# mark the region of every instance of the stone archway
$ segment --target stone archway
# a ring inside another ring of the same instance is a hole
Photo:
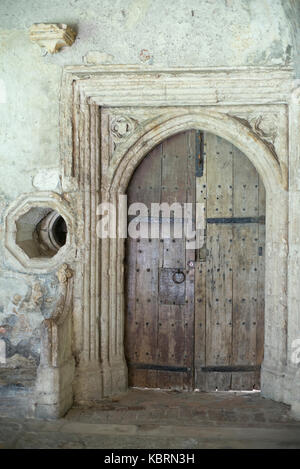
[[[299,126],[300,118],[299,91],[294,92],[295,82],[289,69],[272,68],[264,69],[165,69],[117,66],[66,67],[64,73],[61,97],[61,154],[63,190],[75,215],[74,241],[76,248],[71,263],[73,271],[72,315],[73,319],[73,354],[76,365],[73,386],[75,402],[87,402],[127,391],[127,370],[124,355],[123,333],[124,321],[123,273],[124,239],[120,237],[101,240],[96,236],[97,206],[102,201],[117,203],[120,196],[125,193],[128,182],[136,166],[153,147],[169,136],[187,129],[201,129],[218,135],[229,141],[248,156],[263,180],[267,192],[266,211],[265,355],[262,371],[262,392],[265,397],[293,404],[295,410],[299,400],[295,389],[299,389],[298,367],[291,360],[293,339],[297,338],[299,303],[299,289],[295,280],[299,272],[300,258],[300,242],[297,235],[300,218],[297,208],[299,199]],[[66,388],[59,386],[57,378],[63,374],[63,364],[58,366],[51,388],[50,395],[36,398],[39,408],[49,409],[48,402],[54,403],[49,411],[55,415],[64,413],[72,400],[70,385]],[[49,335],[46,340],[49,347],[57,348]]]
[[[167,112],[142,127],[129,138],[125,146],[118,148],[111,161],[106,183],[108,185],[110,180],[110,186],[109,191],[125,191],[132,172],[149,151],[165,139],[177,133],[192,129],[203,130],[217,135],[229,141],[246,154],[261,176],[267,190],[274,192],[280,186],[285,190],[287,184],[285,172],[281,170],[280,164],[277,158],[264,141],[258,138],[250,127],[233,116],[220,112],[201,110],[195,113],[192,109],[184,112],[180,110]]]
[[[112,161],[110,169],[105,180],[105,190],[102,195],[102,199],[117,204],[119,195],[125,194],[128,183],[136,167],[148,153],[154,147],[163,140],[179,132],[192,129],[208,131],[228,140],[240,149],[251,161],[261,176],[266,188],[266,274],[265,319],[266,326],[265,341],[265,356],[262,371],[262,392],[266,394],[269,384],[269,374],[280,373],[287,360],[286,339],[283,327],[281,337],[277,325],[283,325],[287,322],[286,298],[286,282],[284,274],[280,283],[274,274],[274,269],[283,273],[287,271],[287,258],[285,249],[286,245],[282,247],[282,240],[287,240],[287,193],[280,168],[273,154],[264,143],[255,137],[249,128],[232,118],[215,112],[208,113],[201,111],[197,113],[191,112],[182,113],[179,111],[177,115],[172,112],[160,119],[156,119],[150,123],[137,135],[133,134],[127,145],[127,149],[122,148]],[[115,378],[112,382],[118,382],[122,390],[127,388],[127,370],[124,355],[123,331],[124,319],[124,302],[115,303],[112,297],[109,304],[117,304],[117,314],[114,320],[114,329],[120,329],[116,336],[115,331],[110,339],[118,355],[118,359],[115,363],[115,368],[111,370],[111,376],[119,376],[120,382]],[[108,240],[105,250],[109,255],[108,263],[110,273],[115,269],[116,277],[110,279],[110,291],[112,295],[124,290],[123,260],[124,256],[124,239]],[[277,219],[273,209],[278,204],[282,209],[281,218]],[[274,296],[274,291],[281,296],[281,309]],[[275,248],[281,244],[281,253]],[[121,339],[115,343],[116,337]],[[136,143],[131,144],[134,138]],[[277,251],[276,257],[273,251]]]

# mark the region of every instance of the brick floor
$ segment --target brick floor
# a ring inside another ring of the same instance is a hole
[[[81,406],[72,408],[65,417],[56,421],[45,421],[33,419],[26,419],[2,412],[0,407],[0,448],[99,448],[116,449],[120,448],[179,449],[214,448],[300,448],[300,423],[293,420],[290,416],[288,406],[262,398],[258,392],[240,393],[226,392],[204,393],[195,392],[191,393],[133,389],[119,397],[94,403],[89,406]]]

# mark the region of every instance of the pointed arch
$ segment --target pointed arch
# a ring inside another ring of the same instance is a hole
[[[233,144],[249,158],[261,177],[268,192],[277,192],[278,188],[286,189],[286,177],[275,155],[262,139],[258,137],[251,128],[228,114],[209,111],[192,112],[188,111],[181,113],[170,111],[139,127],[126,142],[118,147],[113,157],[107,176],[109,192],[124,193],[135,169],[146,155],[157,145],[174,134],[193,129],[209,132],[223,138]]]

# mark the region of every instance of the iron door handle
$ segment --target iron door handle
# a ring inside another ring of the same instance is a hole
[[[179,270],[178,271],[173,273],[172,278],[172,280],[175,282],[173,283],[179,284],[183,283],[185,280],[185,273]]]

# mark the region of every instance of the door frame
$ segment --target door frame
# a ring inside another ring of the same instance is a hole
[[[163,140],[176,133],[192,129],[211,132],[229,141],[245,154],[256,168],[266,188],[266,271],[265,294],[265,350],[262,371],[262,392],[264,396],[288,403],[298,401],[295,385],[299,391],[300,379],[291,358],[291,344],[297,333],[300,294],[296,279],[300,266],[300,241],[298,236],[300,223],[299,203],[300,199],[300,89],[289,68],[263,68],[213,69],[181,68],[165,69],[135,66],[78,66],[64,68],[61,96],[61,156],[63,188],[72,205],[77,249],[74,259],[69,260],[74,266],[73,320],[73,353],[76,359],[76,375],[73,385],[76,402],[84,402],[124,392],[127,388],[127,370],[124,354],[124,239],[117,237],[100,241],[96,235],[97,207],[100,201],[116,203],[126,189],[135,168],[150,151]],[[60,392],[61,399],[65,399],[63,388]],[[288,212],[291,220],[288,226]]]
[[[202,111],[196,112],[191,110],[183,113],[179,109],[177,113],[171,113],[160,118],[149,124],[147,130],[142,131],[139,137],[133,135],[136,139],[134,145],[128,144],[128,149],[123,154],[122,159],[116,154],[112,160],[110,169],[107,174],[108,184],[108,190],[102,193],[102,200],[109,202],[116,203],[120,195],[124,195],[134,170],[143,159],[157,144],[177,133],[193,129],[213,133],[228,140],[247,155],[261,176],[266,189],[266,274],[265,319],[266,328],[265,341],[265,352],[262,370],[262,389],[264,389],[264,373],[267,365],[284,365],[286,358],[286,338],[283,330],[279,336],[277,329],[276,351],[274,347],[274,330],[282,320],[286,320],[286,308],[284,304],[279,305],[273,293],[274,289],[283,298],[285,294],[286,284],[285,278],[281,283],[274,277],[274,272],[286,272],[286,263],[287,259],[284,251],[275,257],[274,253],[278,245],[277,239],[287,234],[287,193],[283,186],[279,167],[272,152],[249,132],[245,132],[243,125],[231,118],[220,113]],[[118,291],[124,292],[124,280],[122,260],[124,256],[124,241],[119,239],[105,241],[106,246],[102,254],[102,259],[110,253],[108,261],[110,273],[115,269],[115,275],[109,277],[109,290],[112,296]],[[118,316],[111,331],[113,336],[111,345],[117,350],[118,362],[111,365],[111,377],[116,372],[118,377],[123,376],[122,390],[127,388],[127,369],[123,353],[124,304],[120,294],[121,301],[117,307]],[[276,219],[276,214],[273,210],[274,204],[283,207],[284,215],[281,220]],[[119,332],[118,338],[113,334],[115,326]],[[267,313],[272,311],[272,319]],[[111,296],[110,305],[114,301]],[[108,395],[112,389],[107,389]]]

